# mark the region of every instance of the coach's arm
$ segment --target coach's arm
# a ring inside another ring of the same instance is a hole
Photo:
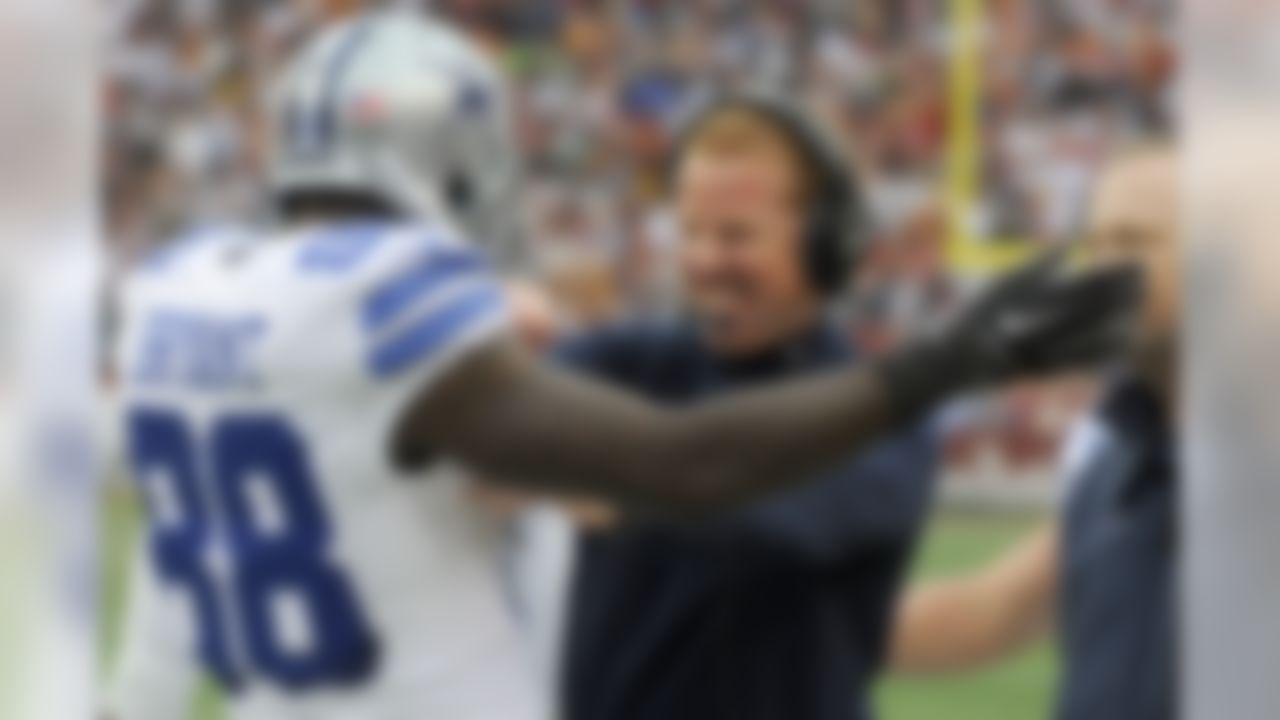
[[[1005,658],[1042,637],[1052,627],[1059,573],[1058,526],[1055,521],[1030,535],[997,561],[970,575],[923,582],[907,590],[899,602],[890,650],[891,666],[896,672],[925,673],[970,670]]]

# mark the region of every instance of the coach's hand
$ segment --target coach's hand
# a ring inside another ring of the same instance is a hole
[[[883,365],[898,414],[907,418],[953,392],[1095,365],[1114,356],[1126,343],[1132,314],[1141,295],[1141,275],[1134,265],[1113,266],[1072,273],[1064,268],[1064,251],[1055,251],[1000,280],[937,335],[913,344]]]

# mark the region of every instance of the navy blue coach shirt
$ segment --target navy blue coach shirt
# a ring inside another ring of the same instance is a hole
[[[1093,423],[1085,428],[1082,463],[1070,477],[1064,522],[1060,617],[1065,669],[1058,712],[1059,720],[1172,720],[1175,716],[1175,640],[1177,543],[1176,520],[1176,470],[1166,414],[1155,396],[1135,381],[1123,381],[1112,388]]]
[[[570,590],[562,694],[566,720],[845,720],[870,718],[868,684],[880,664],[895,595],[928,501],[936,464],[936,448],[926,431],[920,429],[887,441],[816,482],[705,525],[629,524],[615,530],[586,534],[579,540],[577,570]],[[735,388],[852,362],[852,350],[835,328],[824,326],[778,350],[748,360],[728,362],[715,357],[703,344],[695,327],[675,323],[624,325],[589,333],[562,346],[559,355],[566,363],[657,400],[676,404]]]

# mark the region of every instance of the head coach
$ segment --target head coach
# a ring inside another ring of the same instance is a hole
[[[814,484],[696,527],[625,519],[611,528],[584,531],[578,542],[577,568],[570,590],[561,687],[564,718],[575,720],[842,719],[870,717],[866,688],[878,665],[895,592],[930,493],[936,454],[927,433],[915,429],[891,439]],[[558,352],[567,364],[662,401],[678,403],[854,362],[854,350],[828,317],[827,303],[853,271],[865,225],[854,179],[813,119],[777,100],[738,96],[717,101],[686,125],[670,166],[681,233],[679,260],[688,311],[679,319],[628,322],[571,339]]]

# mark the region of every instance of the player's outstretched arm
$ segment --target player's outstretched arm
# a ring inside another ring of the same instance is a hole
[[[557,492],[602,496],[635,507],[693,513],[771,490],[826,463],[810,456],[813,450],[829,461],[890,424],[891,403],[874,372],[836,373],[804,383],[736,395],[731,400],[702,403],[685,410],[666,409],[604,383],[549,365],[512,342],[500,342],[478,350],[430,394],[406,427],[406,443],[416,439],[463,458],[494,479]]]
[[[1106,269],[1067,278],[1057,258],[1049,258],[1000,282],[941,334],[914,344],[885,361],[721,397],[683,409],[668,409],[596,382],[546,365],[511,342],[498,342],[477,350],[425,394],[408,413],[396,439],[396,453],[411,457],[430,447],[456,455],[493,477],[545,490],[598,495],[651,511],[699,513],[746,501],[814,476],[903,422],[909,422],[955,392],[1021,377],[1038,375],[1092,363],[1111,355],[1122,339],[1120,320],[1136,299],[1139,283],[1132,269]]]

